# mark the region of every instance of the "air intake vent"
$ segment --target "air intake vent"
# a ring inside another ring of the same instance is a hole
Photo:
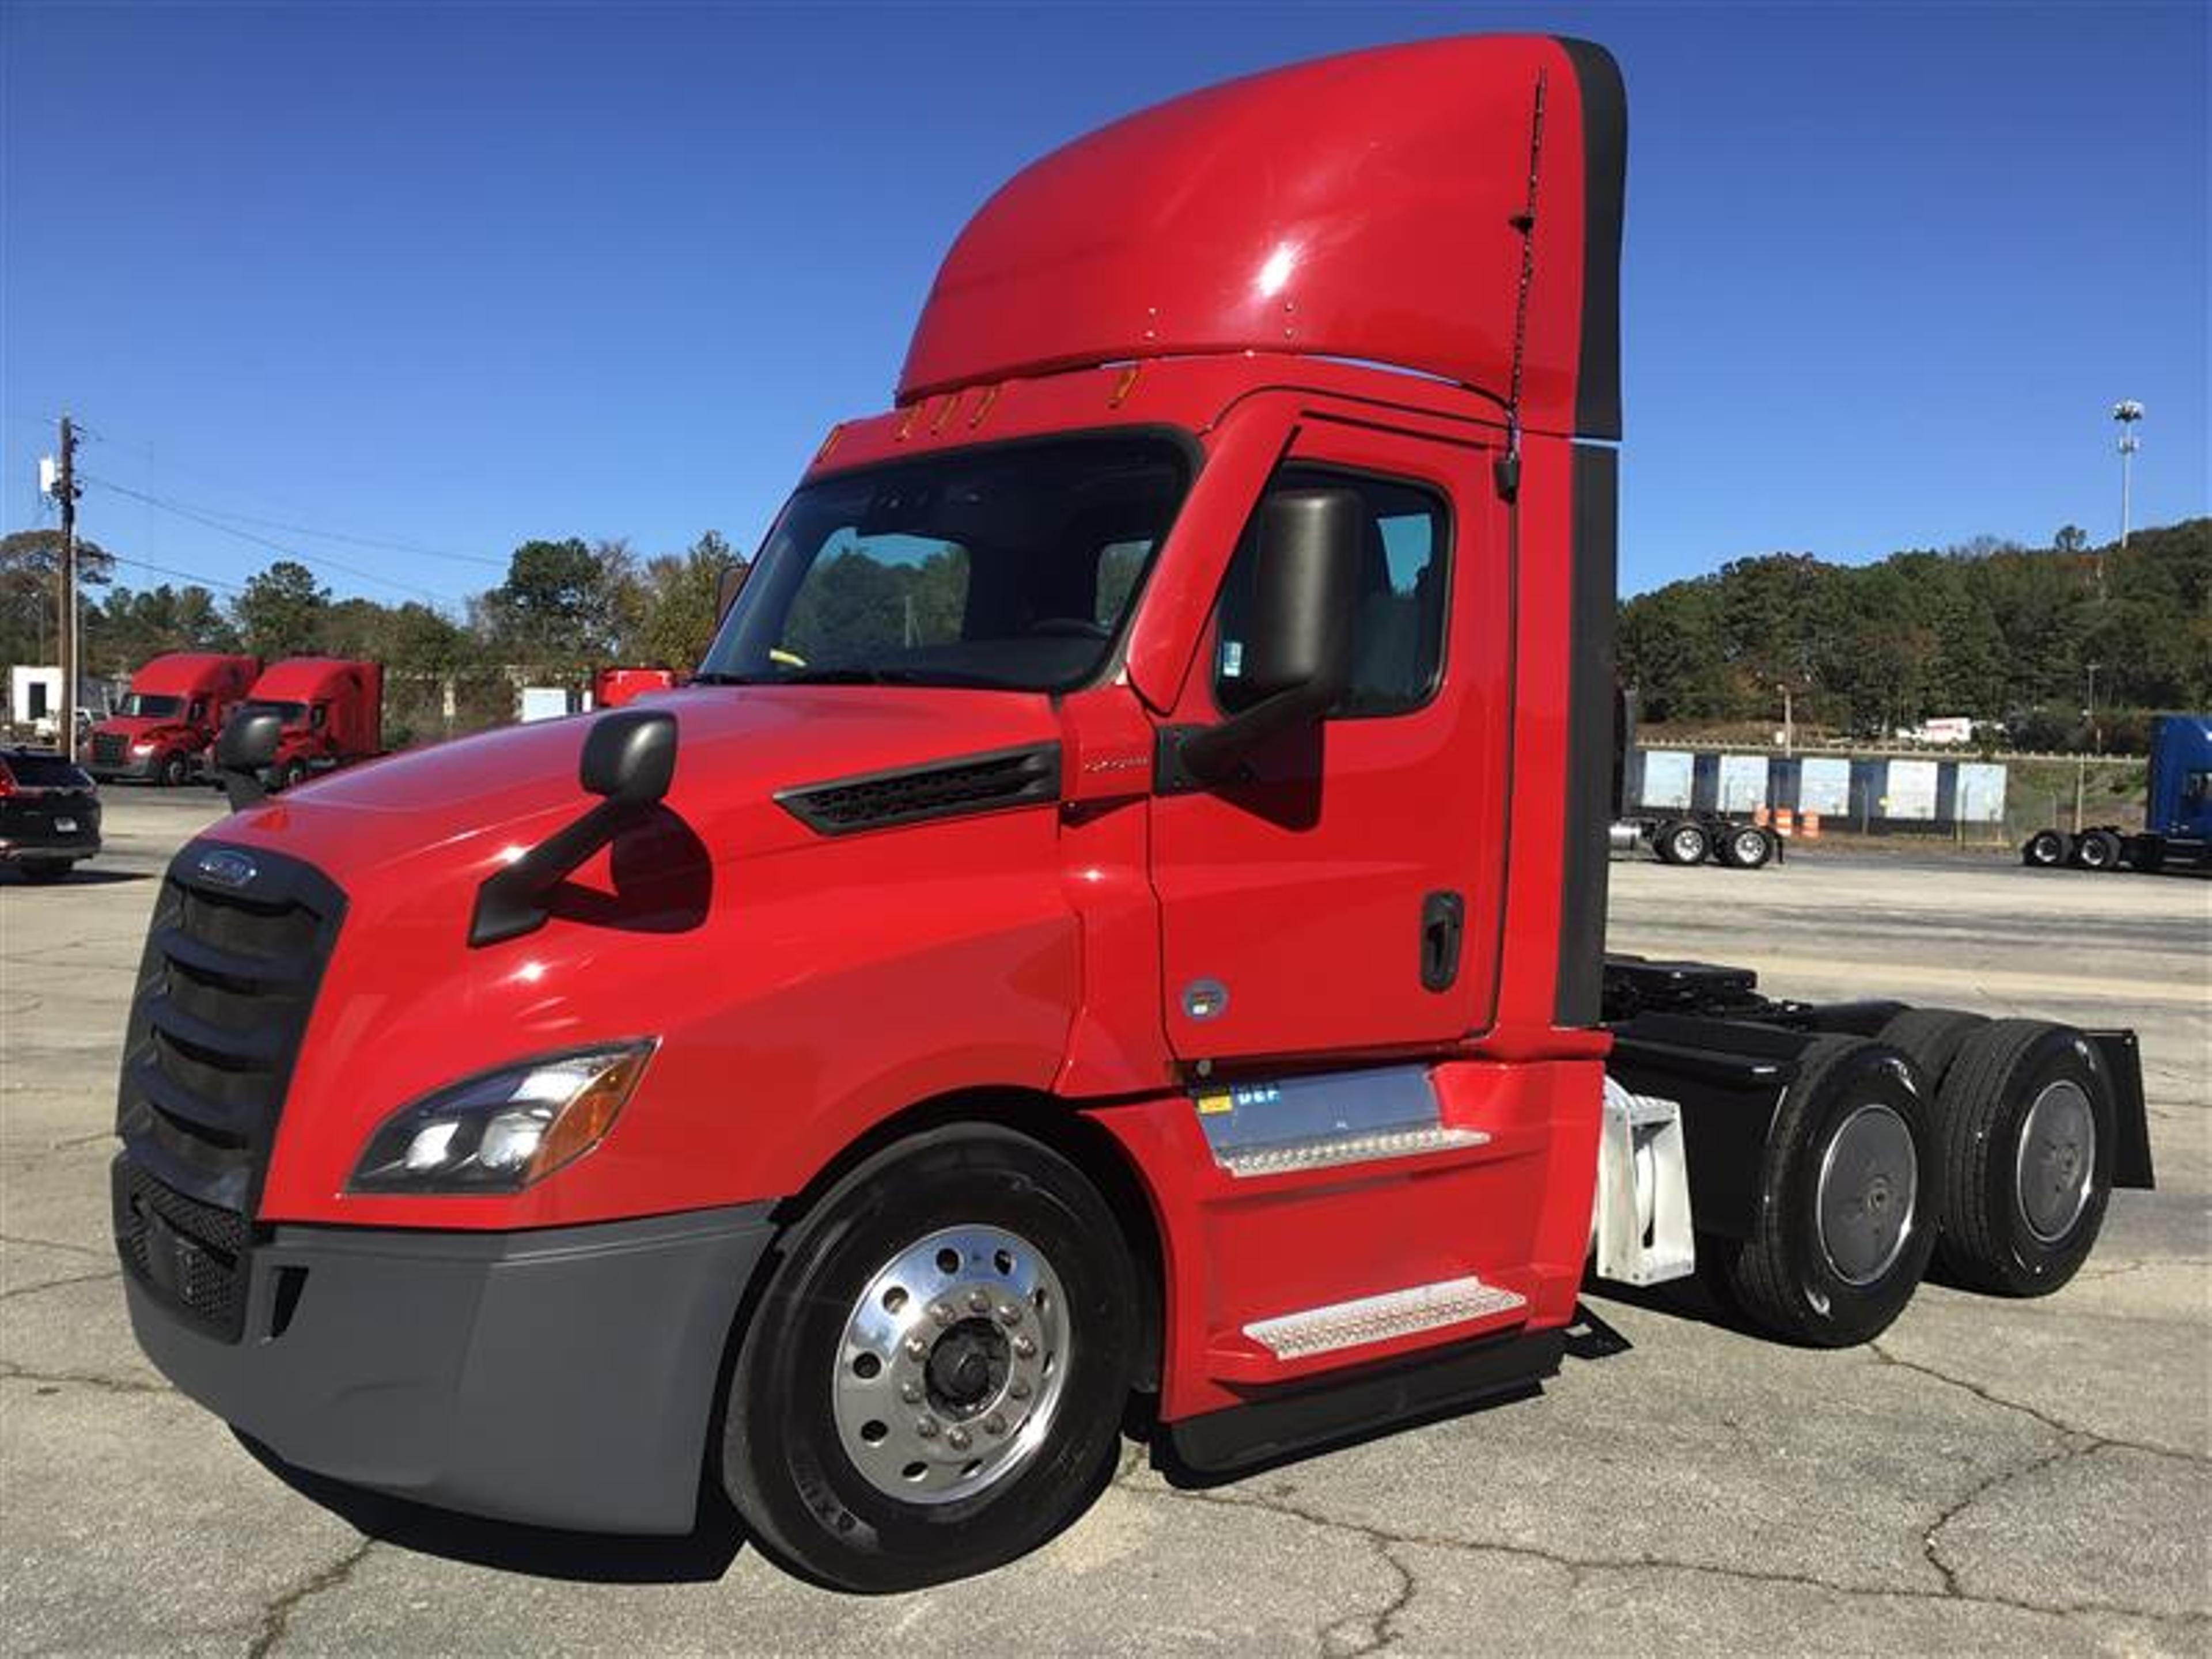
[[[836,835],[1054,801],[1060,795],[1060,751],[1055,742],[856,776],[784,791],[776,797],[778,803],[820,834]]]

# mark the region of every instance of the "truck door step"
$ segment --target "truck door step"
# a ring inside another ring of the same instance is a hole
[[[1217,1152],[1216,1163],[1234,1177],[1249,1178],[1376,1161],[1487,1145],[1490,1136],[1476,1129],[1424,1125]]]
[[[1244,1335],[1263,1346],[1279,1361],[1298,1360],[1351,1348],[1364,1346],[1524,1310],[1526,1297],[1471,1275],[1342,1302],[1255,1322],[1244,1327]]]

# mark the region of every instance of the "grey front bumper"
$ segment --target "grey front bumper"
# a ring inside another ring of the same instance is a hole
[[[466,1513],[540,1525],[611,1532],[684,1533],[694,1526],[706,1438],[723,1352],[741,1297],[772,1236],[766,1203],[626,1222],[501,1234],[284,1226],[250,1251],[243,1339],[224,1342],[125,1269],[133,1331],[148,1356],[181,1389],[293,1465],[343,1481]]]

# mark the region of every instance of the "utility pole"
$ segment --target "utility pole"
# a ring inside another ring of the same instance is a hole
[[[63,756],[73,763],[79,757],[76,714],[81,665],[79,646],[76,522],[76,506],[79,492],[74,466],[77,430],[66,413],[60,417],[58,467],[53,490],[59,509],[62,544],[58,575],[60,591],[59,647],[62,672],[62,707],[59,714],[60,746]]]

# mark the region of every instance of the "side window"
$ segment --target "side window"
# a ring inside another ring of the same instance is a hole
[[[205,718],[205,699],[195,698],[191,702],[187,716],[189,721],[195,724],[202,722]]]
[[[327,711],[326,705],[319,702],[311,706],[309,716],[309,724],[312,730],[320,731],[325,724]]]
[[[1447,507],[1439,495],[1416,484],[1296,465],[1279,472],[1269,489],[1351,488],[1364,506],[1364,547],[1353,631],[1353,671],[1351,686],[1333,713],[1335,717],[1388,716],[1416,708],[1426,702],[1440,679],[1448,593],[1449,523]],[[1257,514],[1232,559],[1218,605],[1213,685],[1217,698],[1228,707],[1243,662],[1243,632],[1253,612]]]
[[[2192,811],[2201,807],[2212,794],[2212,770],[2196,770],[2187,775],[2182,793],[2182,804]]]
[[[1093,618],[1099,626],[1110,629],[1118,626],[1129,602],[1136,581],[1149,558],[1154,544],[1151,538],[1111,542],[1101,547],[1097,554]]]

